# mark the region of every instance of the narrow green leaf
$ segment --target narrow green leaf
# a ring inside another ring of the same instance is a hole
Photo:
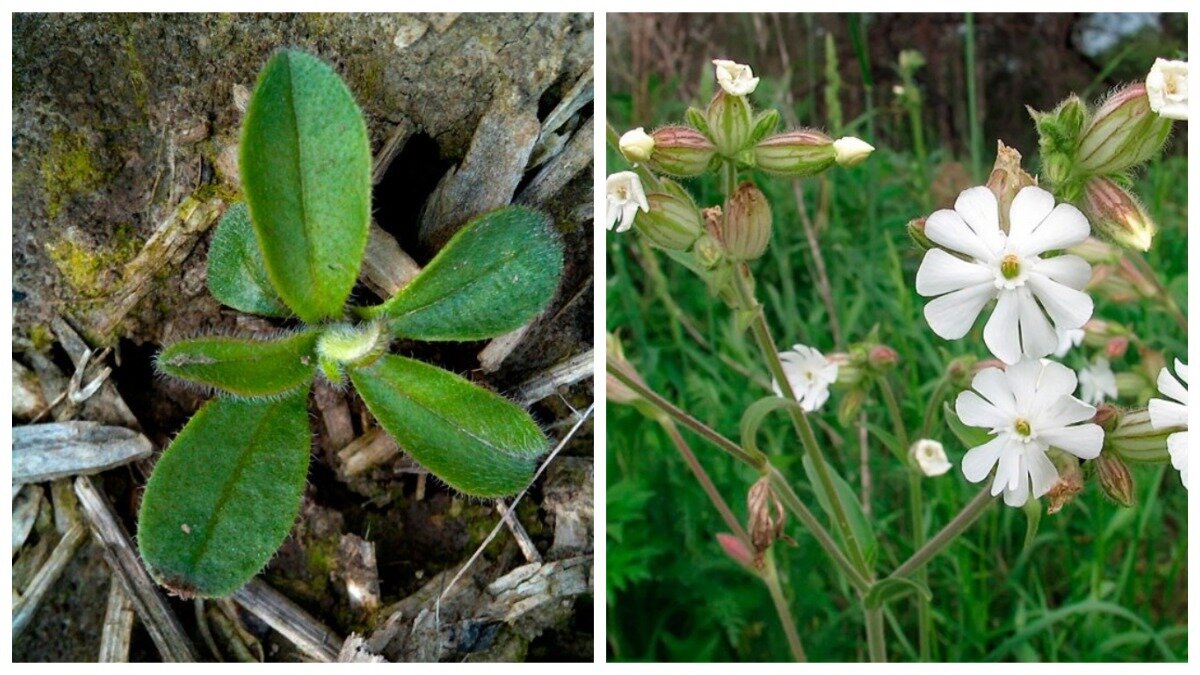
[[[384,355],[367,367],[349,369],[350,378],[371,412],[404,450],[435,475],[457,490],[474,496],[495,497],[513,494],[527,485],[536,469],[538,457],[548,450],[548,441],[528,414],[513,403],[454,374],[424,363],[395,355]]]
[[[168,345],[157,357],[158,369],[167,374],[241,396],[271,396],[288,392],[311,381],[316,365],[315,349],[318,333],[311,329],[281,338],[260,340],[218,336],[185,340]]]
[[[878,609],[886,603],[899,599],[911,594],[915,593],[927,601],[932,600],[932,593],[927,586],[913,579],[901,577],[903,578],[887,578],[874,583],[863,598],[863,605],[869,609]]]
[[[306,323],[342,316],[343,305],[355,283],[368,235],[371,192],[370,170],[371,158],[366,128],[358,108],[346,86],[332,69],[312,55],[290,50],[276,53],[265,66],[247,109],[240,149],[241,174],[252,221],[271,281],[285,303]]]
[[[214,297],[224,305],[244,312],[266,316],[283,318],[291,315],[290,311],[283,303],[270,281],[250,220],[248,208],[244,203],[237,203],[228,209],[217,226],[208,254],[207,279],[208,288]]]
[[[851,486],[839,475],[831,471],[830,476],[836,493],[835,498],[839,500],[842,509],[845,513],[849,522],[850,529],[862,548],[865,556],[869,561],[873,560],[878,548],[877,538]],[[821,507],[831,519],[834,518],[831,499],[817,473],[810,457],[806,454],[802,459],[803,468]]]
[[[387,317],[390,329],[397,336],[427,341],[463,341],[485,339],[506,333],[523,325],[543,310],[554,294],[562,272],[563,251],[548,216],[536,210],[511,206],[479,216],[465,225],[411,283],[382,305],[361,310],[366,318]]]
[[[757,436],[759,428],[768,415],[778,410],[790,408],[799,409],[803,412],[799,405],[795,402],[778,396],[773,396],[760,399],[749,406],[743,414],[740,425],[742,447],[752,454],[759,452],[757,444]]]
[[[290,531],[297,514],[306,479],[311,440],[305,388],[278,400],[214,399],[201,408],[160,458],[146,487],[139,515],[138,544],[148,570],[157,582],[180,596],[221,597],[231,594],[263,569]]]

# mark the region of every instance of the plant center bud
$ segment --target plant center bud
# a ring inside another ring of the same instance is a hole
[[[1015,254],[1010,253],[1004,256],[1000,263],[1000,270],[1005,279],[1012,280],[1018,277],[1021,270],[1020,258]]]
[[[1017,433],[1019,435],[1027,439],[1031,435],[1032,431],[1030,423],[1025,418],[1018,418],[1014,423],[1014,429]]]

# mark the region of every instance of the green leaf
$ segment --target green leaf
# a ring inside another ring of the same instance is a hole
[[[863,512],[862,508],[851,486],[838,474],[830,471],[830,477],[838,500],[849,522],[850,529],[859,543],[868,562],[873,560],[878,548],[877,539],[870,523]],[[809,455],[805,454],[802,460],[803,467],[820,505],[831,520],[835,518],[831,499],[817,473]]]
[[[278,400],[213,399],[199,410],[158,461],[143,496],[138,525],[138,545],[148,570],[157,582],[182,597],[222,597],[233,593],[266,565],[290,531],[298,512],[306,479],[311,440],[305,388]]]
[[[348,369],[351,380],[370,411],[406,452],[440,479],[461,492],[480,497],[498,497],[516,493],[529,483],[537,466],[537,459],[548,450],[548,441],[528,413],[509,401],[445,370],[415,360],[393,355],[383,355],[369,366]]]
[[[986,429],[968,426],[963,423],[947,401],[943,406],[943,411],[947,425],[953,434],[963,445],[965,450],[969,450],[983,445],[991,440],[991,436]]]
[[[291,315],[291,311],[283,303],[270,281],[250,220],[248,208],[244,203],[237,203],[228,209],[217,226],[208,254],[207,281],[208,287],[213,296],[224,305],[245,312],[265,316],[283,318]]]
[[[243,339],[219,336],[185,340],[168,345],[157,357],[157,368],[166,374],[241,396],[271,396],[288,392],[311,381],[316,366],[315,347],[318,335],[317,331],[307,330],[285,337],[265,340]]]
[[[796,402],[777,396],[772,396],[760,399],[749,406],[743,414],[740,425],[741,441],[741,446],[751,454],[760,453],[757,443],[757,435],[762,423],[769,414],[778,410],[791,408],[803,411]]]
[[[343,304],[354,286],[368,236],[371,193],[371,157],[365,123],[349,91],[332,69],[313,56],[297,51],[278,51],[262,71],[246,113],[240,149],[241,174],[252,222],[270,279],[284,302],[308,324],[342,316]]]
[[[462,341],[486,339],[514,330],[526,323],[544,309],[556,290],[562,272],[563,256],[562,247],[546,214],[528,208],[511,206],[479,216],[465,225],[411,283],[382,305],[360,311],[367,318],[387,317],[390,330],[397,336],[426,341]]]
[[[873,584],[863,598],[863,605],[869,609],[878,609],[886,603],[899,599],[914,593],[920,596],[927,602],[932,600],[932,593],[927,586],[911,578],[898,577],[900,578],[886,578]]]

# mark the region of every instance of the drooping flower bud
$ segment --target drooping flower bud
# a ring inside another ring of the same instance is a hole
[[[1111,453],[1126,462],[1139,463],[1164,463],[1170,460],[1166,439],[1175,429],[1158,430],[1153,427],[1148,410],[1139,409],[1122,413],[1114,430],[1106,434],[1103,453]]]
[[[772,218],[770,206],[764,194],[752,182],[744,182],[735,191],[729,200],[725,214],[721,237],[725,250],[732,259],[742,261],[757,259],[762,255],[770,241],[772,228]]]
[[[720,155],[729,158],[735,158],[746,146],[751,136],[752,126],[752,113],[750,105],[745,97],[732,95],[722,90],[715,95],[706,110],[706,123],[711,139]]]
[[[659,173],[676,176],[685,177],[700,175],[709,169],[717,149],[706,136],[696,129],[685,126],[673,125],[657,129],[650,136],[654,148],[649,157],[649,167]]]
[[[647,200],[650,207],[648,212],[638,212],[635,221],[635,227],[655,245],[668,250],[687,251],[705,231],[702,217],[690,195],[678,185],[666,178],[660,182],[662,190],[647,194]]]
[[[1171,131],[1171,121],[1152,112],[1145,84],[1127,85],[1110,95],[1091,117],[1081,135],[1075,157],[1078,168],[1089,175],[1109,175],[1119,173],[1143,163],[1153,157],[1160,151]]]
[[[1186,61],[1174,61],[1157,58],[1147,78],[1145,86],[1152,111],[1165,118],[1186,121],[1188,117],[1188,65]]]
[[[1030,175],[1021,168],[1022,155],[1017,151],[1005,145],[1002,141],[997,141],[997,153],[993,169],[985,185],[995,194],[999,205],[1000,225],[1005,232],[1009,231],[1009,213],[1013,199],[1022,188],[1038,185],[1037,178]]]
[[[1100,175],[1088,180],[1085,190],[1085,210],[1094,231],[1123,247],[1144,252],[1149,249],[1157,228],[1153,220],[1134,196],[1111,180]]]
[[[836,162],[837,152],[831,138],[820,132],[812,130],[797,130],[767,137],[754,147],[755,167],[770,173],[798,176],[811,176],[827,169]]]
[[[838,165],[845,167],[852,167],[864,162],[875,149],[872,145],[856,137],[843,137],[833,142],[835,153],[835,160]]]
[[[1097,479],[1104,493],[1120,505],[1127,508],[1134,506],[1134,485],[1132,476],[1125,462],[1112,454],[1103,452],[1091,463],[1095,470]]]
[[[650,135],[646,134],[643,127],[638,127],[621,136],[618,143],[620,151],[629,162],[636,164],[644,163],[649,160],[657,142]]]

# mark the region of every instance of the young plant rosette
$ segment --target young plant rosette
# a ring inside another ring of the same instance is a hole
[[[312,435],[308,422],[308,394],[316,376],[342,387],[348,379],[379,423],[417,461],[452,488],[480,498],[514,494],[528,484],[550,443],[529,414],[504,398],[434,365],[387,353],[391,338],[428,341],[475,341],[507,333],[532,320],[551,301],[562,272],[562,249],[548,217],[531,209],[510,206],[468,221],[414,280],[379,306],[347,307],[367,243],[371,209],[370,150],[364,120],[349,90],[333,70],[313,56],[289,50],[276,53],[264,67],[247,109],[240,146],[240,164],[246,203],[232,206],[219,223],[209,252],[208,286],[214,297],[233,309],[278,319],[298,318],[300,326],[263,340],[217,336],[186,340],[166,346],[156,361],[161,372],[211,389],[217,395],[199,410],[160,458],[147,485],[139,513],[138,544],[147,568],[157,582],[182,597],[224,597],[245,584],[265,566],[288,534],[297,515],[306,480]]]

